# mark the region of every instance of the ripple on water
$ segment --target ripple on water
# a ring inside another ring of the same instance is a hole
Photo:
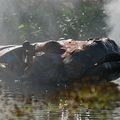
[[[76,84],[60,89],[56,88],[59,86],[51,86],[51,87],[47,85],[45,86],[34,86],[26,83],[22,84],[18,79],[13,82],[5,84],[1,82],[2,86],[1,88],[0,86],[0,120],[119,120],[120,118],[120,92],[118,88],[119,87],[117,84],[113,83],[107,83],[98,85],[82,84],[83,85]]]

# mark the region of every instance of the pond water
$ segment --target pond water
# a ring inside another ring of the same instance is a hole
[[[56,85],[36,85],[32,83],[28,82],[21,82],[20,80],[8,81],[10,80],[6,81],[1,80],[0,83],[1,83],[0,92],[0,120],[120,120],[120,79],[115,82],[103,83],[98,85],[94,84],[92,84],[92,85],[88,83],[80,85],[80,83],[73,84],[68,86],[66,85],[62,85],[62,86],[58,84]]]

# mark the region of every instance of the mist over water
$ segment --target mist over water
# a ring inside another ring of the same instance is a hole
[[[51,39],[57,38],[58,34],[59,35],[56,24],[56,19],[52,11],[48,11],[50,10],[49,9],[53,10],[58,11],[62,9],[62,6],[64,6],[72,8],[79,3],[79,0],[0,0],[0,44],[12,44],[16,43],[17,40],[19,42],[17,43],[22,43],[26,38],[24,38],[24,30],[21,33],[21,28],[20,30],[19,27],[20,25],[20,28],[25,27],[21,25],[24,22],[28,23],[31,22],[30,25],[34,23],[35,20],[39,21],[41,18],[44,22],[44,23],[40,23],[40,25],[45,23],[46,25],[47,28],[42,28],[43,31],[41,32],[41,28],[40,27],[42,26],[33,25],[32,27],[37,27],[36,30],[36,31],[31,32],[31,29],[27,28],[27,32],[27,39],[32,39],[30,33],[35,34],[36,34],[39,32],[43,33],[44,34],[42,38],[47,38],[47,36],[51,35]],[[39,35],[37,39],[36,42],[39,38]],[[29,16],[31,18],[28,20]],[[47,14],[50,13],[51,12],[51,14]],[[22,29],[26,29],[26,28],[24,28]],[[32,23],[31,21],[32,19]],[[33,29],[35,28],[31,28]],[[35,15],[37,16],[34,16]],[[44,33],[45,32],[47,33]],[[54,36],[56,37],[53,37]]]
[[[24,42],[22,41],[28,40],[31,42],[43,41],[50,40],[50,39],[57,40],[62,37],[63,38],[68,39],[66,38],[81,39],[85,39],[102,36],[105,36],[103,30],[102,32],[102,28],[105,28],[104,21],[103,23],[102,13],[98,16],[97,15],[97,11],[101,12],[99,8],[98,9],[94,7],[94,4],[98,4],[97,3],[87,1],[90,3],[90,6],[86,4],[83,4],[88,6],[81,8],[80,7],[81,3],[82,0],[5,0],[0,0],[0,44],[20,44]],[[110,28],[114,26],[110,21],[110,14],[108,14],[109,2],[106,6],[105,4],[105,10],[108,16],[107,20],[107,24]],[[92,14],[91,15],[92,11],[94,13],[93,20],[89,19]],[[113,38],[113,35],[111,35],[112,31],[110,31],[110,35],[109,36]],[[92,25],[94,20],[96,24]],[[97,17],[95,20],[95,15]],[[89,9],[90,7],[90,11],[89,13]],[[85,0],[83,0],[84,1],[88,2]],[[75,12],[76,14],[73,13]]]
[[[108,38],[109,37],[113,39],[119,44],[120,44],[120,0],[106,0],[108,1],[104,1],[106,2],[104,6],[105,12],[107,16],[106,21],[107,26],[109,30],[108,34]]]
[[[0,44],[7,44],[9,41],[8,36],[7,38],[8,34],[7,32],[4,28],[4,21],[7,21],[7,17],[5,16],[9,16],[9,17],[14,15],[15,11],[15,9],[13,5],[13,0],[0,0]],[[15,24],[11,24],[11,26],[15,26]],[[10,30],[8,26],[7,30],[9,31]],[[14,20],[13,23],[15,22]],[[7,26],[7,23],[6,24]]]

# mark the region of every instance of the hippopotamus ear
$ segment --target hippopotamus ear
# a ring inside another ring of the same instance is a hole
[[[120,53],[111,53],[109,54],[108,54],[97,61],[94,65],[94,66],[98,66],[102,64],[107,62],[111,62],[120,61]]]

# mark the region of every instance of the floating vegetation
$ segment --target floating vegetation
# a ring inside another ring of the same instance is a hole
[[[87,84],[77,85],[77,86],[75,85],[72,87],[66,89],[66,90],[59,93],[60,101],[60,106],[63,107],[72,108],[70,107],[74,108],[72,109],[82,107],[90,109],[112,109],[117,106],[114,106],[116,105],[111,103],[113,103],[120,100],[120,93],[118,87],[117,89],[117,84],[110,83],[106,83],[106,84],[97,85],[93,85]]]

